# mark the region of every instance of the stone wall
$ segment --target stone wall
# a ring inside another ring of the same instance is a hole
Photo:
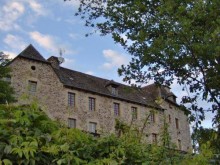
[[[32,100],[37,100],[44,111],[52,118],[63,122],[67,125],[68,118],[72,118],[76,119],[76,127],[83,130],[88,131],[89,122],[93,122],[97,123],[97,132],[103,134],[115,132],[115,119],[117,118],[125,122],[130,126],[131,122],[133,126],[141,129],[146,118],[150,114],[151,108],[144,106],[110,98],[80,90],[65,88],[53,70],[52,66],[46,63],[39,62],[22,58],[17,58],[9,65],[12,69],[12,85],[15,90],[16,96],[18,100],[18,104],[28,104]],[[155,123],[148,122],[144,130],[144,134],[146,135],[146,141],[152,143],[152,133],[158,134],[158,140],[164,125],[164,119],[171,113],[172,121],[170,124],[169,129],[173,143],[180,139],[182,144],[182,150],[187,151],[190,146],[189,126],[186,117],[183,112],[177,109],[170,109],[169,105],[165,102],[163,102],[163,107],[168,110],[163,111],[159,110],[155,110]],[[35,94],[29,94],[28,83],[29,80],[37,82],[37,90]],[[68,107],[68,92],[71,92],[75,94],[75,107]],[[89,97],[95,98],[95,111],[89,111]],[[120,116],[118,117],[114,116],[114,103],[120,103]],[[132,120],[132,112],[130,107],[137,107],[137,120]],[[179,118],[179,127],[178,131],[175,127],[175,117]],[[34,65],[35,69],[32,69]],[[28,97],[30,99],[24,99]]]
[[[67,106],[66,113],[66,120],[68,117],[76,119],[76,124],[78,129],[88,130],[88,122],[96,122],[98,127],[97,129],[99,133],[115,133],[114,125],[115,127],[115,119],[117,118],[131,126],[131,124],[135,127],[142,128],[144,122],[146,118],[149,114],[152,109],[145,106],[139,105],[106,97],[82,91],[70,89],[65,89],[64,93],[66,93],[65,101]],[[156,110],[157,112],[155,116],[157,122],[153,123],[148,122],[148,123],[145,129],[145,133],[150,135],[153,133],[159,134],[161,127],[163,124],[163,111]],[[75,94],[76,107],[68,107],[67,104],[68,100],[67,93],[70,92]],[[94,111],[89,111],[89,97],[95,98],[96,106]],[[114,106],[113,108],[114,103],[118,103],[120,106],[120,116],[115,116],[114,113]],[[132,114],[131,107],[136,107],[138,112],[137,113],[137,119],[132,121]]]
[[[183,110],[180,110],[176,105],[163,101],[164,102],[160,105],[165,109],[166,122],[168,123],[168,131],[169,131],[171,136],[171,140],[177,147],[178,149],[178,140],[182,141],[181,142],[181,150],[187,151],[191,150],[191,138],[189,124],[188,119]],[[176,128],[176,119],[178,119],[178,122],[179,128]],[[170,116],[170,122],[169,119],[169,114]]]
[[[42,109],[44,109],[47,114],[52,118],[62,118],[62,110],[65,105],[64,102],[64,98],[65,96],[59,91],[63,91],[63,86],[60,82],[58,78],[49,64],[44,63],[25,59],[23,58],[17,58],[10,64],[10,68],[12,69],[11,75],[12,79],[11,78],[11,83],[14,88],[17,100],[18,100],[18,104],[27,104],[33,101],[37,101],[40,105]],[[35,93],[29,93],[28,84],[29,81],[33,81],[37,82],[37,89]],[[35,66],[35,70],[31,69]]]

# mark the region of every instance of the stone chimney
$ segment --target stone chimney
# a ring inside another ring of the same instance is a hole
[[[58,59],[58,57],[52,56],[48,59],[46,60],[51,63],[52,67],[58,69],[60,68],[60,63]]]

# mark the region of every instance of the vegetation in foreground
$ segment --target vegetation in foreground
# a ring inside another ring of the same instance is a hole
[[[47,165],[60,164],[94,164],[98,165],[111,164],[133,164],[201,164],[208,164],[209,160],[212,156],[212,151],[208,149],[208,145],[205,144],[199,155],[186,154],[184,155],[175,150],[170,150],[163,146],[152,145],[141,142],[140,137],[132,131],[128,131],[121,134],[120,136],[111,134],[98,138],[94,137],[91,135],[76,129],[70,129],[60,124],[59,122],[50,120],[45,113],[41,111],[37,104],[33,103],[32,105],[26,106],[16,106],[0,105],[0,165],[23,164],[43,164]],[[124,129],[124,127],[120,127],[117,129]]]

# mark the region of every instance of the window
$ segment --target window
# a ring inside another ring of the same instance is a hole
[[[181,140],[178,140],[178,149],[181,150],[182,149]]]
[[[28,89],[30,93],[35,93],[37,88],[37,82],[33,81],[29,81],[28,84]]]
[[[76,119],[70,118],[68,118],[68,127],[71,128],[76,128]]]
[[[35,66],[31,66],[32,71],[33,70],[36,70],[36,67]]]
[[[89,110],[91,111],[95,111],[95,98],[93,98],[89,97]]]
[[[119,110],[120,112],[119,107],[119,103],[114,103],[114,114],[115,116],[119,116],[120,114],[120,113]]]
[[[98,132],[97,131],[96,126],[97,128],[97,123],[93,122],[89,122],[89,132],[94,133]]]
[[[10,84],[11,82],[11,77],[9,75],[8,77],[4,77],[3,80],[8,83]]]
[[[154,112],[150,112],[150,121],[151,123],[155,123],[155,113]]]
[[[75,106],[75,94],[73,93],[68,92],[68,106]]]
[[[170,124],[171,122],[171,115],[169,113],[168,118]]]
[[[133,120],[137,119],[137,107],[131,107],[132,113],[132,119],[135,119]]]
[[[117,95],[118,93],[117,88],[113,87],[112,86],[111,91],[113,95]]]
[[[153,133],[152,136],[152,143],[157,144],[157,134]]]
[[[179,129],[179,122],[178,118],[175,118],[176,129]]]

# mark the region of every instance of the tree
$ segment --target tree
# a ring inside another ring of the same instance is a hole
[[[93,27],[103,35],[110,34],[115,42],[121,44],[127,52],[131,54],[132,59],[128,66],[123,65],[118,71],[120,76],[124,76],[124,81],[129,82],[133,79],[138,83],[146,83],[150,80],[155,80],[157,83],[170,86],[175,81],[186,90],[188,94],[182,98],[182,104],[187,106],[187,108],[191,110],[192,114],[191,119],[197,122],[197,126],[205,117],[205,111],[211,111],[214,113],[213,124],[217,124],[219,137],[220,135],[220,44],[220,12],[219,8],[220,4],[219,0],[145,0],[109,0],[105,1],[95,0],[80,0],[80,5],[76,14],[85,20],[85,26]],[[199,105],[198,100],[202,100],[210,105],[210,108],[205,109]]]
[[[6,55],[2,52],[0,52],[0,104],[4,104],[7,103],[12,102],[14,101],[13,94],[13,90],[10,86],[9,82],[5,81],[6,78],[9,78],[10,80],[10,70],[7,66],[8,61],[9,63],[8,56]]]
[[[212,153],[209,149],[201,150],[201,153],[195,156],[190,153],[188,154],[181,154],[176,150],[171,150],[167,148],[165,144],[161,145],[153,144],[149,144],[139,138],[145,138],[145,136],[140,137],[136,130],[128,130],[129,125],[122,123],[118,129],[122,129],[123,134],[119,136],[113,134],[103,135],[98,138],[74,128],[68,128],[57,121],[53,121],[47,116],[36,102],[32,102],[31,105],[18,106],[10,105],[0,105],[0,165],[23,164],[28,164],[33,165],[38,164],[51,165],[72,164],[76,165],[87,164],[93,165],[112,164],[130,165],[128,164],[174,164],[172,165],[187,164],[208,164],[209,160],[213,157]],[[166,129],[162,131],[166,132]],[[164,133],[161,134],[162,137]]]
[[[192,134],[192,139],[194,144],[194,148],[196,151],[198,146],[198,153],[201,149],[202,145],[206,144],[208,142],[210,146],[210,147],[213,151],[215,153],[220,153],[220,148],[219,150],[220,143],[219,139],[216,138],[217,132],[216,130],[210,128],[206,128],[200,127],[199,128],[195,128]]]

